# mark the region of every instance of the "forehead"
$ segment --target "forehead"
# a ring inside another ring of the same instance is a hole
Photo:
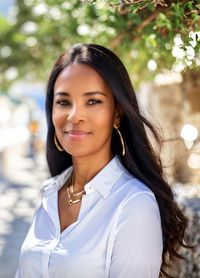
[[[111,93],[110,87],[108,85],[100,75],[97,71],[94,70],[91,66],[87,65],[74,63],[68,66],[64,69],[62,71],[58,76],[54,86],[54,92],[62,90],[62,91],[65,90],[69,92],[69,93],[73,93],[74,90],[78,91],[82,91],[95,90],[100,89],[108,93]]]

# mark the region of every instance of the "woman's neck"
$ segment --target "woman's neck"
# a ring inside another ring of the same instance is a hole
[[[84,185],[90,181],[93,177],[97,175],[100,170],[106,166],[113,157],[113,155],[112,154],[108,155],[101,156],[101,157],[95,154],[95,155],[88,157],[74,157],[72,158],[73,164],[73,169],[74,179],[73,177],[74,191],[77,192],[82,191],[84,187]]]

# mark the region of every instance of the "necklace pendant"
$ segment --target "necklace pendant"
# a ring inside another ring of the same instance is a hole
[[[72,205],[77,203],[81,201],[81,199],[85,193],[85,190],[83,190],[79,192],[75,193],[74,191],[73,184],[73,180],[71,177],[71,184],[68,188],[67,186],[68,203],[68,206],[71,207]],[[77,199],[78,196],[79,196],[81,197]]]

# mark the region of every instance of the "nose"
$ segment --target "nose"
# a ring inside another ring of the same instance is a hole
[[[83,118],[83,112],[81,108],[76,105],[73,105],[71,109],[70,110],[69,112],[68,110],[67,120],[71,122],[73,124],[78,124]]]

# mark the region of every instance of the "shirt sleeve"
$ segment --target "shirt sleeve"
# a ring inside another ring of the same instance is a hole
[[[119,216],[117,228],[112,253],[109,278],[158,278],[159,276],[162,258],[162,251],[163,247],[162,240],[162,233],[159,210],[157,203],[154,197],[151,193],[139,193],[139,194],[127,201],[125,205],[121,208],[121,212]]]

